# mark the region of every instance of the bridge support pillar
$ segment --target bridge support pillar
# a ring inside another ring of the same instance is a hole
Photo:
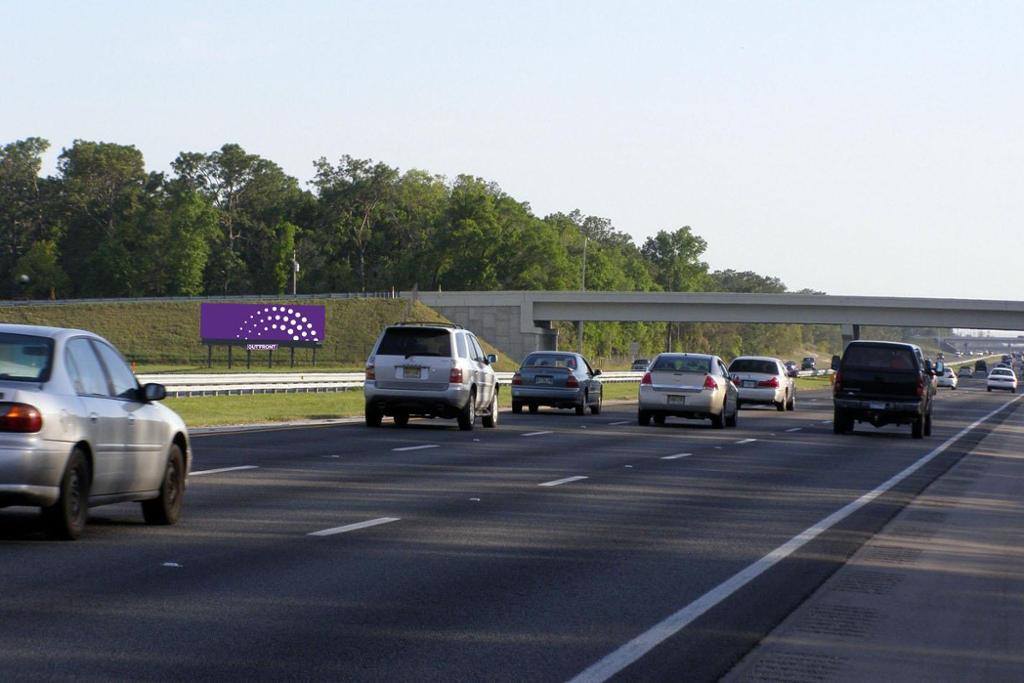
[[[843,350],[851,341],[860,339],[860,325],[856,324],[842,324],[841,329]]]

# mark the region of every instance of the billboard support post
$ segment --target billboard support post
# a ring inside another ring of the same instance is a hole
[[[208,368],[212,368],[212,345],[208,344],[207,347],[208,351],[207,366]]]
[[[227,353],[228,367],[230,370],[233,366],[232,351],[232,346],[228,344]]]
[[[290,367],[294,368],[295,366],[295,347],[293,346],[294,347],[290,347]]]
[[[247,348],[246,353],[246,368],[249,369],[251,368],[251,350]]]

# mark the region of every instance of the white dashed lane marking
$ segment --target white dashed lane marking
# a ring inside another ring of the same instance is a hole
[[[251,465],[246,465],[244,466],[240,466],[220,468],[190,472],[189,476],[196,476],[214,474],[228,472],[255,469],[259,466]]]
[[[745,444],[756,442],[758,440],[755,438],[747,438],[749,439],[744,439],[736,442],[736,444],[740,445]]]
[[[439,448],[439,445],[435,444],[425,444],[421,445],[402,447],[392,449],[393,452],[398,452],[420,450],[426,449]]]
[[[537,432],[533,432],[522,434],[523,437],[530,437],[551,434],[551,431],[539,431]]]
[[[631,424],[631,421],[618,421],[616,422],[608,423],[608,426],[618,426]]]
[[[309,533],[308,536],[318,536],[318,537],[335,535],[372,527],[399,521],[400,518],[383,517],[375,519],[343,526],[331,528]]]
[[[691,453],[680,453],[666,456],[662,456],[661,459],[667,460],[671,460],[683,458],[688,457],[692,455]]]
[[[538,486],[545,487],[552,487],[564,484],[587,479],[589,478],[586,476],[573,476],[565,478],[538,484]]]
[[[796,428],[791,428],[784,431],[791,433],[800,431],[803,429],[800,427],[794,427]]]

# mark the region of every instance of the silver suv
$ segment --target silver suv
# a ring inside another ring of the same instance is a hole
[[[496,428],[498,419],[498,386],[492,365],[498,360],[493,354],[485,356],[475,335],[451,323],[396,323],[383,331],[367,361],[364,388],[366,425],[370,427],[380,427],[383,416],[391,416],[397,426],[406,426],[410,416],[457,418],[460,430],[472,430],[479,414],[482,418],[483,427]]]

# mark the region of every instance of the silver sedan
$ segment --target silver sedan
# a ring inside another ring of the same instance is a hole
[[[655,358],[640,383],[638,397],[638,421],[640,425],[648,425],[652,419],[659,425],[663,425],[668,416],[680,417],[690,419],[710,419],[714,428],[737,427],[737,389],[730,380],[728,372],[721,358],[712,355],[680,353],[662,353]]]
[[[52,537],[74,539],[84,531],[89,506],[128,501],[141,501],[144,519],[151,524],[174,524],[180,516],[191,455],[186,425],[174,411],[156,403],[167,395],[162,384],[140,386],[124,359],[111,344],[97,335],[79,330],[17,325],[0,325],[0,506],[41,506],[47,531]]]

